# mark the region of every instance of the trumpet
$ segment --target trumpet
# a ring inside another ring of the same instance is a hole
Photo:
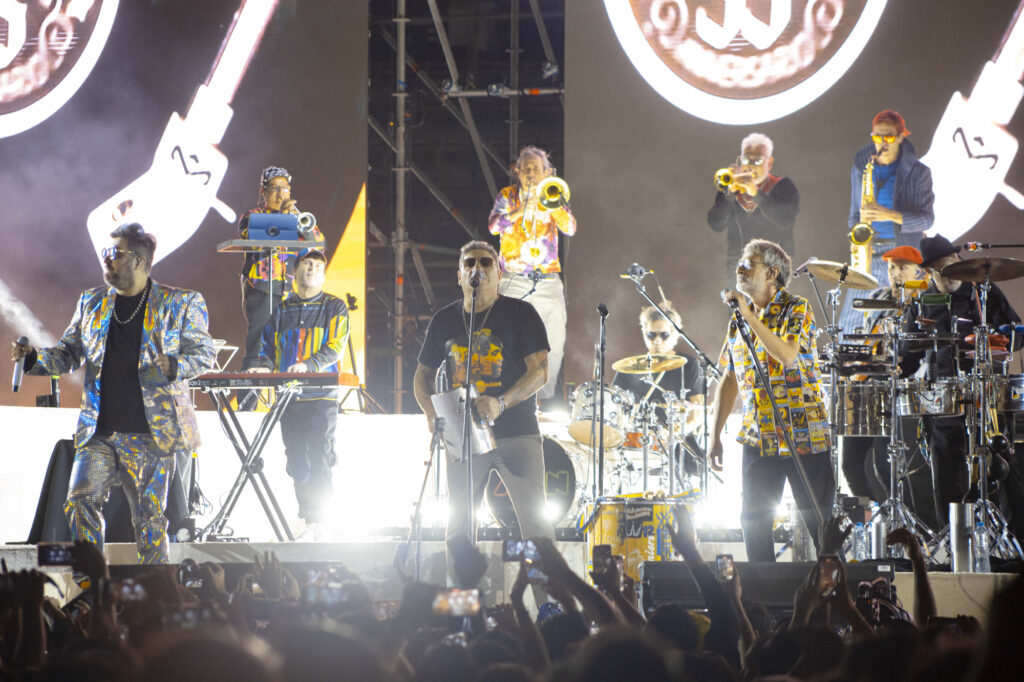
[[[564,179],[552,176],[541,181],[537,188],[539,199],[539,204],[546,209],[556,209],[568,203],[570,196],[570,190],[568,185]]]
[[[728,191],[734,188],[738,190],[737,184],[739,180],[751,177],[753,173],[738,173],[731,167],[726,167],[715,172],[714,179],[715,186],[718,190],[723,192]]]
[[[302,212],[298,214],[298,227],[303,236],[308,236],[317,225],[316,219],[313,213],[306,211],[308,212]]]

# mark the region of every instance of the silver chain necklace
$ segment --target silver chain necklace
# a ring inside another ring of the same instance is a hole
[[[482,331],[492,310],[493,310],[498,300],[495,300],[486,312],[478,328],[473,330],[474,333],[478,333]],[[467,334],[467,341],[471,339],[471,334],[469,326],[468,316],[463,307],[462,312],[464,327]]]
[[[126,320],[121,320],[117,315],[116,306],[116,302],[118,294],[115,294],[115,303],[112,312],[112,316],[115,321],[122,325],[126,325],[131,322],[141,309],[148,297],[148,293],[150,288],[150,282],[147,282],[146,288],[140,298],[139,302],[130,317]]]

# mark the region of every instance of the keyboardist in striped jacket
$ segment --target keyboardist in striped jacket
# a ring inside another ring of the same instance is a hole
[[[326,258],[322,251],[308,248],[300,251],[294,270],[295,295],[288,297],[274,313],[263,331],[257,365],[249,371],[312,372],[339,372],[349,333],[349,316],[345,301],[323,291]],[[338,411],[339,387],[305,389],[287,408],[280,421],[282,437],[286,449],[287,471],[294,483],[300,516],[312,530],[324,519],[326,505],[333,493],[332,468],[336,460],[334,437]]]

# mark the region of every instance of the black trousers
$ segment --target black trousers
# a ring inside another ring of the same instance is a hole
[[[270,300],[271,294],[251,286],[243,276],[241,280],[243,311],[247,324],[247,334],[245,344],[245,353],[242,360],[242,372],[256,366],[259,356],[261,336],[271,316]],[[277,289],[283,285],[275,281],[275,292],[273,306],[275,310],[280,304],[283,297],[277,294]]]
[[[775,554],[772,533],[775,514],[783,493],[785,482],[789,480],[800,513],[816,547],[819,548],[819,523],[812,504],[812,494],[825,518],[831,514],[831,500],[835,485],[829,452],[801,456],[811,487],[810,495],[791,456],[762,457],[758,447],[744,444],[742,462],[742,501],[741,520],[748,561],[775,562]]]
[[[932,480],[934,488],[934,509],[936,528],[944,527],[948,523],[949,503],[954,502],[962,502],[969,491],[969,485],[966,459],[967,447],[967,437],[965,419],[961,417],[925,417],[925,426],[932,459]]]
[[[293,401],[281,417],[280,424],[287,460],[286,471],[293,480],[299,511],[299,517],[310,523],[322,521],[326,513],[326,505],[333,493],[332,468],[336,461],[334,436],[337,422],[338,406],[334,399]]]

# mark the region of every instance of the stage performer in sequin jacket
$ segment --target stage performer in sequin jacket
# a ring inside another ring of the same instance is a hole
[[[135,222],[118,227],[111,235],[112,244],[101,252],[106,285],[82,292],[71,323],[54,347],[37,349],[14,342],[13,359],[25,358],[26,373],[57,376],[86,365],[80,415],[75,436],[76,451],[65,509],[73,539],[90,541],[102,548],[105,530],[102,509],[113,486],[122,485],[131,509],[140,563],[166,563],[168,559],[167,521],[164,510],[177,456],[187,457],[199,444],[199,436],[187,381],[213,367],[215,352],[208,330],[208,314],[203,296],[198,292],[161,285],[150,278],[156,239]]]

